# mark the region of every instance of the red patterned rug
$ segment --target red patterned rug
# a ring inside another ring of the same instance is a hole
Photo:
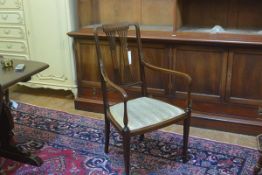
[[[20,175],[119,175],[123,174],[123,155],[121,138],[118,133],[112,130],[110,140],[110,146],[109,155],[103,152],[104,145],[103,126],[103,121],[70,114],[64,112],[46,109],[20,103],[18,108],[12,111],[15,121],[15,134],[17,139],[24,143],[19,146],[30,150],[39,156],[44,160],[44,164],[40,167],[36,167],[16,162],[0,157],[0,175],[9,175],[13,174]],[[142,175],[146,174],[151,175],[251,175],[256,162],[258,158],[258,152],[253,149],[196,138],[191,137],[189,141],[189,152],[190,160],[184,165],[181,159],[182,137],[177,134],[159,131],[150,133],[145,135],[145,141],[139,142],[137,137],[132,140],[131,151],[131,172],[135,175]]]

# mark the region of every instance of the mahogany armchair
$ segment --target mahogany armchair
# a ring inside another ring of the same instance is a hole
[[[105,152],[108,153],[110,128],[110,123],[119,131],[123,138],[123,150],[124,155],[125,171],[127,175],[130,173],[130,139],[132,136],[139,135],[142,140],[145,133],[165,127],[175,123],[179,121],[183,121],[183,150],[182,152],[183,162],[187,162],[187,155],[189,131],[191,114],[191,78],[188,74],[155,66],[145,61],[143,56],[139,25],[131,23],[121,23],[117,24],[108,24],[97,27],[94,33],[95,37],[98,64],[100,72],[101,85],[103,96],[105,123]],[[169,75],[173,75],[185,79],[187,87],[186,104],[185,110],[181,108],[160,100],[148,97],[148,93],[146,79],[146,73],[145,69],[149,69]],[[121,95],[122,99],[112,105],[112,101],[110,93],[113,90]],[[133,98],[128,93],[128,89],[134,86],[141,91],[140,95]],[[129,65],[136,64],[139,70],[136,74],[132,74],[132,69]],[[136,53],[132,57],[128,47],[132,47],[132,53]],[[138,61],[136,63],[133,59],[137,57]],[[127,42],[131,40],[134,41],[130,44]],[[110,66],[103,63],[107,62]],[[129,34],[130,38],[127,37]]]

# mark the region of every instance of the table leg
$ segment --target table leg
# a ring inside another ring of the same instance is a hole
[[[262,134],[261,134],[257,136],[257,143],[259,154],[259,158],[255,167],[254,166],[254,171],[253,175],[258,175],[258,174],[262,168]]]
[[[262,155],[260,152],[260,156],[258,161],[255,167],[254,166],[254,170],[253,175],[258,175],[258,174],[260,171],[262,167]]]
[[[39,157],[33,155],[29,152],[24,150],[18,149],[17,144],[15,141],[13,136],[14,136],[12,131],[14,127],[13,119],[9,106],[9,97],[8,90],[4,92],[0,92],[0,156],[11,159],[17,161],[29,164],[36,166],[41,166],[43,162]]]

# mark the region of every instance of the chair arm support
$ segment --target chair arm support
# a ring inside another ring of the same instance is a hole
[[[106,83],[110,84],[108,85],[110,86],[116,90],[122,95],[124,104],[124,117],[123,122],[126,128],[127,128],[128,122],[127,107],[128,95],[126,91],[124,89],[113,82],[108,78],[104,75],[102,75]]]
[[[191,111],[192,102],[191,101],[191,92],[192,80],[191,76],[187,74],[182,72],[169,69],[159,67],[151,64],[144,61],[143,60],[143,65],[148,68],[152,70],[159,71],[163,73],[169,74],[173,74],[177,76],[179,76],[187,80],[187,85],[188,83],[187,90],[187,110]]]
[[[123,98],[123,101],[127,101],[128,97],[128,95],[126,91],[121,87],[116,84],[106,77],[104,77],[105,82],[109,85],[111,86],[109,87],[111,87],[119,92]]]

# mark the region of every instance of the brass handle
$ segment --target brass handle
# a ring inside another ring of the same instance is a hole
[[[258,108],[258,115],[261,115],[262,117],[262,107],[260,105]]]
[[[95,96],[97,95],[97,92],[96,88],[92,88],[92,95]]]

